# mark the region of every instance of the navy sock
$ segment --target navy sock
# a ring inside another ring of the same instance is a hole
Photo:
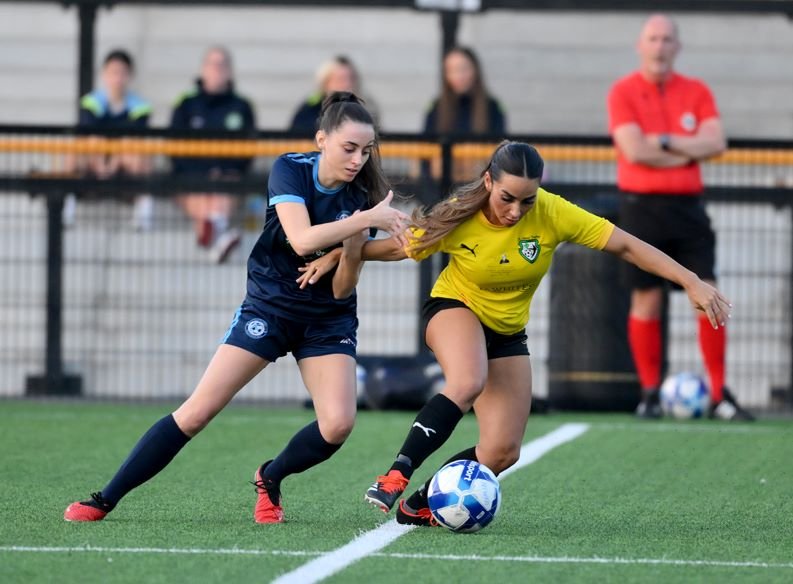
[[[431,481],[434,475],[433,475],[416,491],[406,500],[406,504],[414,511],[427,506],[427,492]],[[474,446],[460,452],[451,457],[440,466],[442,467],[452,462],[460,460],[473,460],[478,462],[476,455],[476,447]]]
[[[410,478],[412,474],[424,461],[429,456],[444,444],[464,414],[455,403],[442,394],[438,394],[429,400],[418,414],[408,433],[407,437],[391,470],[399,470],[406,478]]]
[[[191,438],[183,433],[174,420],[173,416],[169,414],[154,424],[140,439],[119,469],[113,478],[101,492],[102,499],[113,507],[130,491],[153,477],[162,470],[187,443]]]
[[[314,421],[303,428],[294,435],[287,445],[275,459],[266,466],[263,472],[265,478],[278,484],[289,475],[302,472],[330,458],[334,453],[340,449],[341,444],[331,444],[324,439],[320,432],[318,422]]]

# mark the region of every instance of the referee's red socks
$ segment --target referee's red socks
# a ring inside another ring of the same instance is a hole
[[[628,321],[628,339],[642,390],[656,389],[659,387],[662,361],[662,346],[661,323],[660,319],[643,320],[631,315]]]
[[[699,343],[703,359],[710,381],[710,397],[713,404],[718,404],[722,400],[725,374],[726,339],[726,329],[722,325],[717,329],[713,329],[706,315],[699,315],[698,320]]]
[[[628,323],[628,334],[630,346],[642,389],[656,388],[660,385],[661,361],[662,357],[661,324],[659,319],[645,320],[630,316]],[[711,392],[711,400],[714,404],[722,401],[725,373],[726,333],[724,326],[714,330],[705,315],[699,315],[698,320],[698,329],[700,348],[710,382]]]

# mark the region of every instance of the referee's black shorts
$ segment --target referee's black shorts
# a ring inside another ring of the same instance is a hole
[[[622,229],[659,249],[705,280],[715,280],[715,250],[716,238],[706,211],[702,196],[639,194],[622,192],[620,198],[618,225]],[[664,285],[665,280],[643,271],[628,263],[623,263],[621,276],[624,284],[632,289],[646,289]]]

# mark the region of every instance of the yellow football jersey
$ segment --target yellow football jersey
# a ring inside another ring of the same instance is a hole
[[[460,225],[435,245],[419,254],[408,253],[414,260],[420,260],[440,250],[450,255],[449,263],[439,276],[431,292],[431,296],[449,298],[460,300],[474,312],[483,324],[501,334],[512,334],[522,331],[528,323],[531,299],[540,282],[549,269],[554,251],[560,243],[568,241],[600,250],[605,246],[614,229],[613,224],[580,208],[559,196],[539,188],[535,206],[514,226],[497,226],[490,223],[481,211]]]

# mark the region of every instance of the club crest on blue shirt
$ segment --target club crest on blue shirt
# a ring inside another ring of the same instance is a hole
[[[337,221],[349,218],[352,214],[350,211],[346,210],[342,210],[336,215],[336,219]]]
[[[250,337],[256,339],[260,338],[266,335],[268,331],[268,324],[264,320],[257,318],[251,320],[246,324],[245,329],[246,334]]]
[[[541,247],[538,239],[534,238],[530,239],[520,239],[518,243],[519,252],[522,257],[530,263],[534,263],[539,256]]]

